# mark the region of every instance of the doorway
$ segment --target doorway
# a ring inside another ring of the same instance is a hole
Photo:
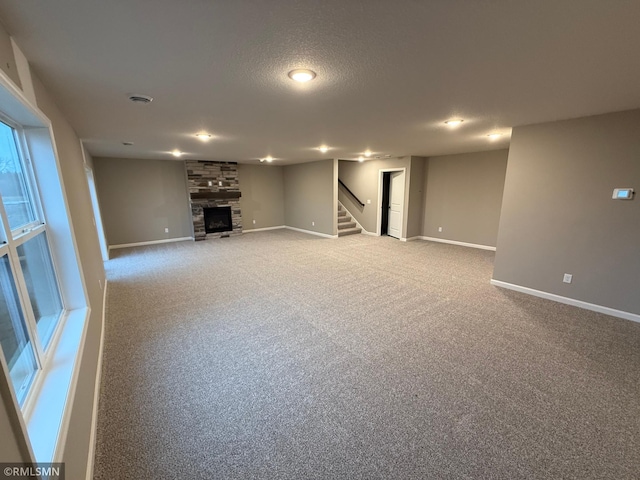
[[[379,183],[379,205],[378,224],[377,231],[378,235],[385,235],[400,239],[402,238],[403,215],[404,209],[405,179],[405,169],[391,169],[387,170],[380,170]]]

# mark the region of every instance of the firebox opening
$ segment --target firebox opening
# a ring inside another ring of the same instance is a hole
[[[204,213],[205,233],[211,233],[233,231],[231,209],[230,205],[225,207],[206,207],[203,209]]]

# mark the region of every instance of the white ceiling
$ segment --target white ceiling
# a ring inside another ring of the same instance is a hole
[[[281,165],[327,158],[353,158],[369,148],[377,155],[437,155],[508,147],[510,127],[640,107],[640,0],[93,0],[0,0],[0,17],[93,156],[172,158],[168,151],[181,149],[185,157],[248,163],[271,154]],[[311,68],[318,77],[308,84],[295,84],[286,75],[293,68]],[[132,104],[126,97],[133,92],[154,96],[150,105]],[[454,115],[466,119],[463,125],[453,131],[442,123]],[[204,129],[216,137],[206,144],[193,136]],[[506,135],[493,143],[485,135],[496,130]],[[334,148],[324,155],[314,148],[324,143]]]

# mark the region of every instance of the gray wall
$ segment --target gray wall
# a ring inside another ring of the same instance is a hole
[[[284,212],[284,170],[282,166],[238,164],[238,175],[242,196],[240,200],[243,222],[243,230],[247,230],[285,225]]]
[[[22,83],[20,79],[10,36],[2,24],[0,22],[0,67],[19,88],[22,88]]]
[[[325,160],[316,162],[284,166],[284,209],[285,225],[329,235],[336,235],[336,226],[337,213],[334,207],[335,201],[334,160]],[[316,226],[311,226],[314,221]]]
[[[192,223],[185,177],[186,173],[184,161],[101,158],[94,158],[95,181],[108,245],[116,245],[179,238],[193,236]],[[169,232],[164,231],[168,226]]]
[[[405,211],[403,217],[402,237],[407,237],[407,228],[409,220],[408,210],[410,206],[410,199],[415,197],[410,196],[411,182],[411,157],[402,157],[389,159],[371,160],[359,162],[339,160],[339,177],[347,186],[365,205],[364,207],[359,206],[350,195],[345,192],[343,188],[338,187],[338,199],[362,226],[367,231],[374,234],[377,230],[378,201],[379,187],[379,171],[383,169],[406,168],[405,187]],[[417,222],[418,226],[414,225],[409,226],[409,231],[419,231],[421,221],[419,216],[412,219]],[[366,200],[371,200],[370,205]]]
[[[498,150],[455,155],[431,157],[428,160],[428,173],[424,180],[424,187],[426,191],[424,211],[423,236],[439,238],[487,246],[496,246],[507,162],[508,150]],[[438,227],[442,227],[442,232],[438,232]]]
[[[409,190],[409,201],[407,215],[407,225],[406,238],[418,237],[422,235],[423,228],[424,204],[426,189],[426,176],[428,168],[427,158],[412,156],[410,161],[411,167],[410,171]]]
[[[86,473],[93,409],[93,405],[103,310],[103,290],[105,283],[105,273],[97,235],[89,190],[79,138],[57,107],[40,81],[34,75],[33,84],[38,106],[52,122],[56,145],[70,214],[84,278],[91,308],[79,372],[75,396],[72,407],[69,427],[63,457],[66,467],[67,478],[84,478]]]
[[[573,120],[515,128],[511,141],[495,262],[494,279],[640,315],[640,199],[617,201],[611,199],[613,188],[620,187],[640,188],[640,109]],[[562,283],[563,273],[573,273],[573,284]]]

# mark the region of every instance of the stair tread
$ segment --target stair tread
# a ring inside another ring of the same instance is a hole
[[[361,228],[350,228],[348,229],[342,229],[338,231],[338,235],[339,237],[353,234],[360,234],[362,230]]]
[[[354,222],[349,222],[345,223],[339,223],[338,225],[338,229],[342,230],[356,227],[356,223]]]

